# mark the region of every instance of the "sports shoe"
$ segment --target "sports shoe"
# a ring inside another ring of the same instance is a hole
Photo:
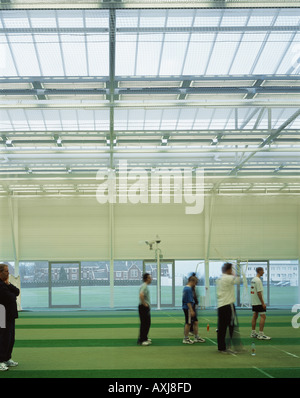
[[[194,340],[192,340],[189,338],[184,338],[182,342],[185,344],[194,344]]]
[[[250,337],[253,338],[257,338],[258,334],[256,331],[252,331]]]
[[[229,355],[230,354],[228,350],[218,350],[218,351],[220,354]]]
[[[151,342],[147,341],[145,341],[141,343],[141,346],[147,346],[151,345]]]
[[[204,343],[205,341],[206,340],[200,337],[199,337],[194,339],[194,343]]]
[[[226,350],[229,354],[235,354],[233,355],[237,354],[237,351],[233,349],[229,348]]]
[[[1,361],[0,366],[0,371],[7,371],[8,369],[8,368],[3,361],[2,363]]]
[[[11,359],[9,360],[5,362],[4,362],[7,367],[14,367],[18,366],[18,362],[16,362]]]
[[[263,334],[259,334],[257,337],[258,340],[269,340],[272,338]]]

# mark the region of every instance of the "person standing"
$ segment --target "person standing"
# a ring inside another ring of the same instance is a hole
[[[183,342],[184,344],[203,343],[206,341],[198,335],[198,322],[195,305],[195,301],[193,289],[196,287],[198,280],[196,276],[189,277],[187,285],[183,288],[182,303],[182,308],[184,312],[185,316],[184,337]],[[193,332],[195,336],[194,340],[190,340],[189,336],[191,324],[193,324]]]
[[[194,302],[195,302],[194,307],[196,315],[197,318],[197,311],[199,303],[198,296],[196,288],[196,286],[193,286],[192,288],[193,292]],[[194,335],[193,324],[193,320],[191,323],[189,335]],[[189,276],[196,276],[196,273],[193,273]],[[199,322],[198,324],[198,330],[199,328]]]
[[[143,283],[140,288],[139,293],[139,305],[138,310],[139,308],[140,326],[140,331],[138,340],[138,344],[144,346],[148,346],[153,342],[148,338],[148,334],[150,329],[151,323],[151,316],[150,309],[151,311],[150,302],[150,294],[148,286],[152,281],[152,276],[148,273],[143,274]]]
[[[263,284],[261,278],[264,274],[264,270],[262,267],[258,267],[255,272],[257,272],[256,277],[253,278],[251,282],[251,301],[253,314],[252,321],[252,328],[251,337],[256,338],[260,340],[270,340],[271,338],[263,333],[266,317],[266,305],[264,301],[263,292]],[[260,313],[259,332],[257,335],[256,328],[256,323]]]
[[[18,288],[13,285],[9,282],[9,270],[7,264],[0,264],[0,304],[4,306],[5,310],[6,320],[6,328],[0,328],[0,371],[8,370],[9,367],[13,367],[19,364],[11,359],[13,348],[15,340],[15,320],[18,316],[17,306],[16,299],[20,292]]]
[[[217,283],[218,319],[218,351],[225,354],[232,353],[231,344],[235,346],[239,343],[240,346],[240,339],[238,335],[238,329],[237,317],[234,302],[235,304],[235,284],[240,284],[240,278],[235,275],[233,271],[232,264],[227,262],[222,267],[222,275]]]

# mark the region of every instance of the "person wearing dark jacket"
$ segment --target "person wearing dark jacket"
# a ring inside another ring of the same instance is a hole
[[[16,366],[19,364],[11,359],[12,353],[13,348],[15,340],[15,319],[18,318],[17,304],[16,299],[20,292],[18,288],[13,285],[9,282],[9,272],[7,264],[0,264],[0,303],[5,310],[5,317],[6,323],[5,328],[0,328],[0,371],[8,370],[9,367]]]

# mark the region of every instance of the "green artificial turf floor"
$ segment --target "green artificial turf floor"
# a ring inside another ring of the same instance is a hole
[[[182,310],[170,310],[152,311],[152,323],[149,336],[153,341],[152,345],[147,347],[137,346],[139,324],[138,311],[78,311],[68,312],[64,311],[48,312],[21,312],[16,322],[16,340],[13,353],[13,359],[19,362],[19,366],[6,372],[1,372],[0,378],[127,378],[290,378],[300,378],[300,328],[293,328],[291,322],[294,315],[290,310],[268,310],[265,332],[273,338],[269,341],[256,341],[256,356],[251,356],[250,351],[252,339],[250,338],[252,314],[250,310],[238,310],[239,328],[245,352],[234,355],[225,355],[218,353],[216,328],[217,324],[217,315],[215,310],[199,310],[200,335],[207,340],[204,344],[182,345],[184,319]]]

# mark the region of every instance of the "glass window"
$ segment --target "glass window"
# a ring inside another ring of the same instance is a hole
[[[137,308],[139,301],[139,288],[142,283],[143,268],[143,264],[142,260],[115,260],[114,263],[114,307],[126,307],[130,308],[134,307]],[[152,294],[151,297],[151,304],[152,302]]]
[[[19,264],[19,270],[21,285],[21,301],[22,309],[33,308],[48,308],[49,304],[49,286],[48,265],[48,261],[20,261]]]
[[[270,306],[287,306],[293,305],[298,302],[299,298],[298,296],[299,292],[299,269],[298,260],[270,260],[270,271],[271,275],[270,280]],[[274,270],[282,270],[288,267],[293,267],[293,273],[280,272],[282,273],[274,272]]]
[[[49,289],[49,307],[80,307],[81,290],[80,281],[80,262],[66,262],[62,261],[60,262],[49,262],[49,270],[51,278],[49,281],[50,282]]]
[[[109,261],[81,261],[81,306],[84,308],[93,308],[110,307],[110,284],[109,269],[110,265]]]
[[[52,305],[67,305],[80,303],[82,308],[107,308],[111,307],[110,261],[87,261],[77,262],[77,267],[72,263],[65,263],[63,268],[55,262],[51,269],[51,282],[52,290],[49,292],[49,261],[19,261],[19,268],[21,291],[21,309],[44,309],[49,307],[49,294],[51,294]],[[265,271],[262,278],[264,289],[264,298],[269,307],[290,306],[298,302],[299,298],[299,269],[298,260],[282,260],[244,261],[230,260],[241,275],[241,285],[236,287],[236,306],[251,307],[249,290],[252,278],[256,275],[256,268],[261,265]],[[209,291],[205,287],[205,260],[175,260],[175,267],[174,260],[162,260],[161,265],[161,306],[181,308],[182,291],[190,275],[195,272],[199,280],[197,290],[200,307],[217,307],[216,290],[216,281],[221,275],[221,267],[225,261],[213,260],[209,261]],[[113,298],[114,308],[136,308],[138,304],[138,292],[142,281],[143,267],[153,275],[153,283],[149,286],[152,306],[157,304],[156,267],[155,260],[134,260],[115,260],[114,265],[114,277]],[[2,261],[8,264],[11,276],[15,275],[15,263],[10,261]],[[80,276],[78,264],[80,264],[81,272]],[[65,301],[67,296],[69,301]]]

